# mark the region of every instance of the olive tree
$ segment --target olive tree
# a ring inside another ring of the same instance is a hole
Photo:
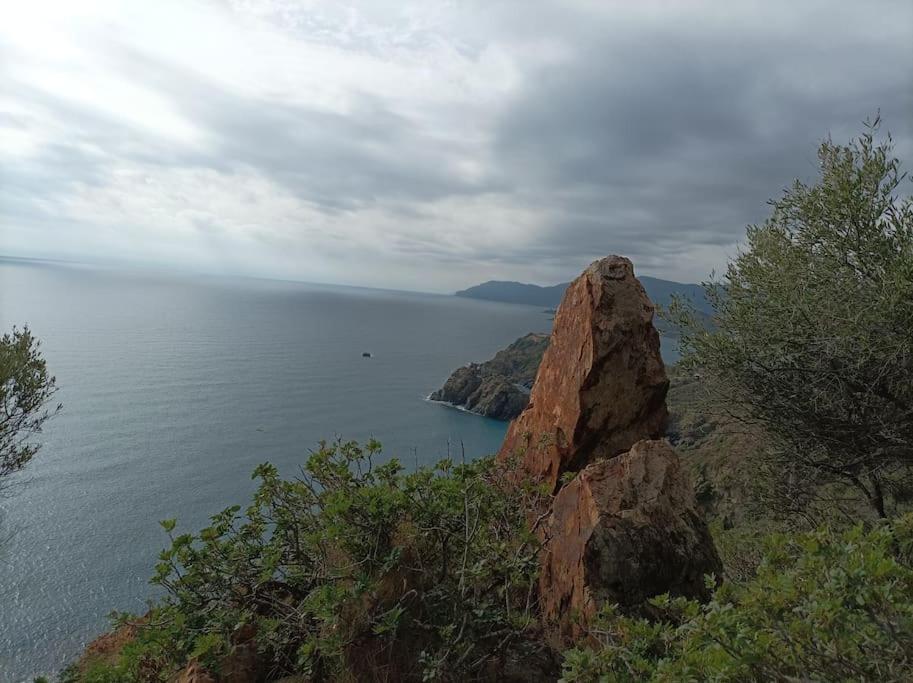
[[[894,154],[890,136],[879,136],[879,118],[867,123],[864,133],[844,146],[827,139],[819,147],[820,175],[812,184],[798,180],[773,202],[771,216],[762,224],[748,227],[746,244],[730,263],[723,278],[704,284],[716,314],[712,326],[703,325],[685,304],[673,305],[672,316],[680,326],[684,364],[704,376],[722,406],[738,417],[760,426],[774,448],[775,469],[790,475],[788,484],[807,490],[840,481],[865,500],[879,517],[887,516],[886,505],[899,478],[913,462],[913,201],[903,193],[907,178]]]
[[[47,420],[61,408],[60,404],[49,409],[48,404],[57,390],[55,378],[48,373],[46,363],[39,350],[40,343],[26,327],[20,330],[16,328],[0,337],[0,479],[21,469],[38,451],[40,445],[32,440]]]

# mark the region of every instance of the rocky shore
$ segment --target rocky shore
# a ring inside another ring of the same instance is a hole
[[[546,334],[530,333],[500,351],[491,359],[482,363],[473,363],[455,370],[447,380],[442,388],[429,396],[429,400],[447,403],[484,416],[501,420],[510,420],[519,415],[528,403],[530,391],[549,338]]]

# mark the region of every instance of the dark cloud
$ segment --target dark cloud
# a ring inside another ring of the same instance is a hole
[[[447,269],[445,281],[459,287],[480,278],[509,277],[545,281],[568,278],[586,261],[608,252],[627,253],[648,273],[696,280],[720,265],[744,233],[744,225],[764,219],[767,202],[794,178],[815,176],[815,146],[828,133],[841,142],[860,132],[862,120],[879,110],[908,169],[913,161],[913,3],[890,0],[855,6],[826,2],[712,3],[479,3],[463,5],[431,29],[378,38],[371,31],[334,36],[333,21],[298,22],[282,36],[341,47],[385,63],[403,60],[420,71],[414,56],[437,51],[476,75],[476,90],[464,83],[433,82],[457,104],[411,105],[378,89],[348,88],[344,106],[309,105],[300,92],[250,93],[111,34],[95,40],[95,49],[118,76],[157,93],[200,133],[203,142],[153,135],[121,117],[34,86],[0,64],[0,78],[15,85],[15,98],[42,119],[60,124],[35,153],[3,163],[0,203],[6,221],[52,223],[55,199],[87,186],[105,188],[118,166],[177,171],[243,172],[275,184],[329,221],[321,226],[309,216],[279,234],[259,225],[250,237],[287,254],[302,249],[339,258],[347,274],[353,262],[369,264],[364,278],[372,283],[405,286]],[[190,226],[215,245],[227,215],[190,197]],[[484,90],[487,65],[498,57],[510,65],[511,85],[482,103],[471,100]],[[0,111],[0,128],[25,132],[35,125],[26,114]],[[269,217],[268,197],[251,193]]]
[[[519,190],[549,213],[552,229],[514,255],[519,260],[547,257],[568,267],[609,250],[626,253],[659,269],[677,254],[696,246],[721,247],[739,241],[746,225],[766,216],[766,203],[794,179],[814,176],[818,141],[830,133],[840,142],[861,132],[863,120],[881,110],[885,129],[891,130],[909,166],[913,138],[913,42],[881,41],[874,35],[863,35],[870,25],[848,23],[861,17],[841,17],[844,22],[809,24],[798,43],[794,32],[787,41],[754,26],[743,36],[664,27],[611,41],[600,38],[591,21],[571,58],[532,74],[498,126],[497,155]],[[913,38],[913,5],[888,2],[883,8],[909,27],[908,36]]]

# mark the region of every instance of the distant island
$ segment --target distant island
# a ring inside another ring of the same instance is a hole
[[[497,281],[493,280],[455,292],[455,296],[508,303],[531,305],[554,309],[559,305],[569,283],[563,283],[550,286],[542,286],[511,281]],[[674,295],[689,299],[698,311],[709,316],[713,311],[701,285],[675,282],[641,275],[639,279],[652,302],[664,308],[671,304]]]

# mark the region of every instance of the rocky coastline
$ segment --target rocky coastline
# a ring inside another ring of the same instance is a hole
[[[443,403],[487,417],[506,421],[517,417],[527,405],[530,391],[549,338],[547,334],[529,333],[500,351],[490,360],[480,363],[471,363],[455,370],[441,388],[430,395],[429,400]]]

